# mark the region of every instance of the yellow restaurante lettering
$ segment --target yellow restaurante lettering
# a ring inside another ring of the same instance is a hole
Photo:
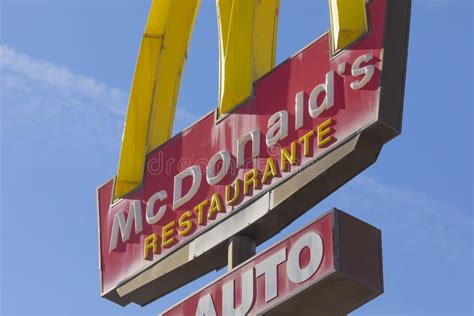
[[[192,211],[186,211],[180,215],[178,221],[172,221],[163,226],[161,230],[161,236],[157,233],[153,233],[144,238],[144,258],[147,260],[152,260],[153,256],[160,253],[159,247],[164,248],[168,248],[179,242],[179,237],[184,238],[190,235],[196,228],[207,226],[209,221],[219,220],[219,214],[223,214],[230,210],[241,202],[244,196],[250,197],[260,190],[271,184],[273,178],[281,177],[282,173],[290,173],[292,167],[297,165],[305,157],[313,157],[316,148],[321,148],[328,145],[333,139],[332,135],[335,131],[333,125],[335,120],[327,119],[317,126],[315,130],[311,130],[296,140],[290,143],[289,148],[282,148],[279,155],[280,159],[279,163],[272,157],[268,157],[261,171],[257,168],[253,168],[244,173],[242,179],[236,177],[232,183],[225,186],[225,198],[223,199],[219,193],[213,193],[210,199],[206,199],[197,204]]]

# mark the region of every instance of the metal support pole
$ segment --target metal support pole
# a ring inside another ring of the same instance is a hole
[[[255,240],[249,237],[241,235],[235,235],[229,239],[228,244],[228,269],[229,271],[256,254],[256,244]]]

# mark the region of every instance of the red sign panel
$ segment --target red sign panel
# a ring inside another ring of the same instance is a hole
[[[385,60],[390,55],[384,52],[388,28],[386,18],[389,4],[396,6],[398,1],[372,0],[367,6],[371,29],[369,33],[351,47],[332,57],[328,33],[286,61],[255,83],[253,96],[228,115],[216,120],[216,114],[212,112],[149,154],[147,158],[142,186],[122,199],[112,203],[113,179],[98,189],[98,205],[100,232],[100,262],[102,294],[109,293],[173,253],[227,218],[244,210],[249,203],[301,172],[317,172],[309,167],[316,161],[336,150],[350,139],[380,123],[390,131],[379,138],[384,142],[397,133],[401,110],[394,108],[395,124],[383,117],[388,111],[381,106],[381,100],[392,91],[399,94],[393,99],[396,103],[402,87],[404,72],[394,73],[398,86],[382,94],[384,78]],[[331,272],[331,254],[328,249],[315,277]],[[290,281],[281,290],[289,293],[295,289]],[[322,231],[327,243],[331,242],[331,236]]]
[[[295,313],[305,309],[305,305],[312,309],[317,307],[319,314],[323,315],[326,307],[333,311],[343,309],[346,314],[382,292],[380,240],[380,234],[378,230],[340,211],[334,211],[327,214],[285,240],[258,255],[163,313],[164,316],[193,315],[199,316],[222,315],[243,315],[278,314],[279,310],[285,310],[287,315],[310,315],[306,313]],[[364,263],[372,263],[371,267],[356,272],[357,267],[352,270],[355,275],[343,272],[345,263],[355,267],[351,261],[360,256],[371,256]],[[330,301],[322,305],[315,304],[321,297],[328,301],[333,297],[339,302],[339,308],[330,305]],[[361,233],[372,237],[365,240],[365,244],[357,242]],[[352,254],[343,251],[348,241],[353,248]],[[306,299],[295,303],[295,298],[306,296]],[[345,293],[344,299],[337,296]],[[348,289],[355,292],[349,295]],[[313,294],[317,297],[307,298]],[[369,278],[361,282],[367,275]]]

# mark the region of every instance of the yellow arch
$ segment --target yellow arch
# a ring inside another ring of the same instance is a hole
[[[160,145],[171,137],[177,98],[187,50],[200,0],[153,0],[140,49],[131,91],[124,130],[114,193],[114,198],[119,198],[137,188],[142,181],[146,154],[152,149]],[[251,95],[253,82],[272,69],[275,65],[279,4],[280,0],[216,0],[218,14],[220,71],[219,88],[219,114],[226,114]],[[366,0],[329,0],[330,5],[332,48],[333,52],[340,51],[367,32],[368,26],[365,6]]]
[[[138,187],[142,180],[146,155],[151,149],[160,145],[171,136],[178,92],[188,45],[200,0],[153,0],[141,45],[130,96],[124,131],[114,192],[114,198],[121,197]]]
[[[276,47],[279,4],[280,0],[217,0],[219,39],[220,72],[219,91],[219,106],[220,114],[228,113],[237,105],[251,95],[253,82],[274,68],[276,57]]]
[[[331,33],[332,52],[336,53],[344,49],[358,39],[363,35],[368,32],[368,22],[366,8],[366,3],[371,0],[329,0],[330,11]]]

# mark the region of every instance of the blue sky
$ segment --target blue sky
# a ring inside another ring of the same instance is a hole
[[[115,174],[128,95],[138,50],[149,7],[149,1],[115,0],[0,0],[1,210],[0,315],[155,315],[221,274],[224,270],[212,273],[144,308],[134,305],[123,308],[99,297],[99,285],[95,188]],[[413,0],[413,7],[405,101],[403,134],[384,147],[377,163],[314,208],[262,247],[272,244],[334,206],[346,211],[382,229],[385,279],[385,294],[350,315],[474,315],[473,208],[473,2],[469,0]],[[214,0],[203,0],[193,36],[179,100],[174,131],[180,130],[216,106],[218,70],[217,32]],[[278,61],[282,61],[328,29],[329,25],[327,1],[311,0],[302,1],[282,0],[279,26]]]

